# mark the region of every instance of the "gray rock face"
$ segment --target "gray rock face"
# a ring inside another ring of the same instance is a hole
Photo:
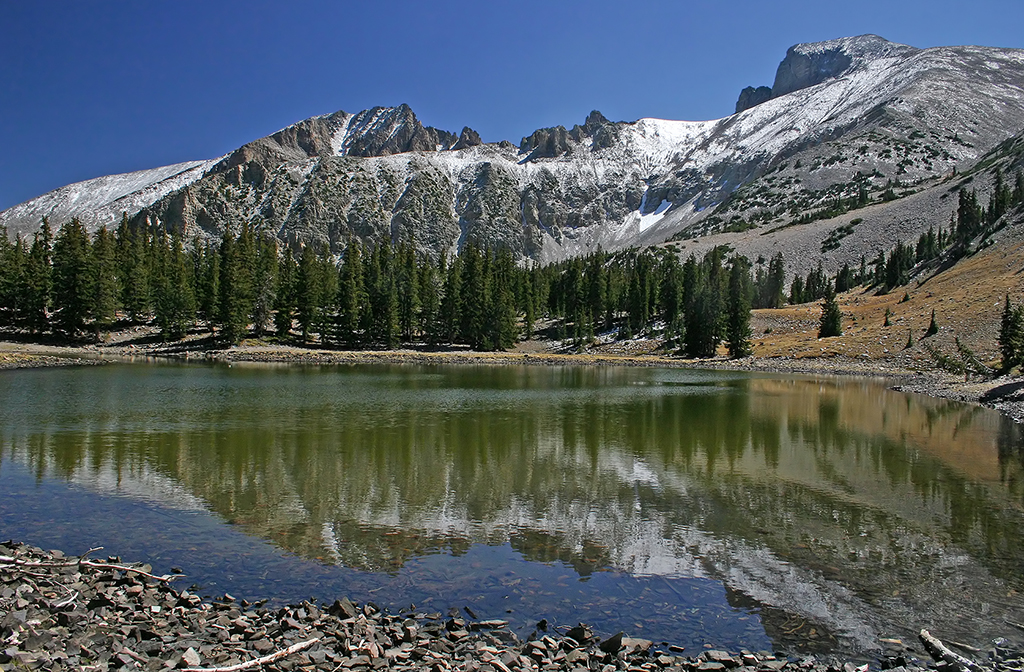
[[[735,107],[735,112],[738,113],[751,108],[772,98],[772,87],[762,86],[756,88],[752,87],[747,87],[742,90]]]
[[[521,152],[529,155],[528,160],[559,157],[569,151],[569,134],[563,125],[551,128],[540,129],[522,140],[519,147]]]
[[[738,113],[771,99],[810,87],[840,76],[851,69],[875,59],[894,57],[908,57],[922,50],[890,42],[876,35],[862,35],[857,37],[845,38],[823,42],[794,45],[788,49],[785,57],[778,67],[773,87],[747,87],[741,92],[734,111]]]
[[[326,117],[316,117],[302,121],[278,132],[247,144],[231,153],[216,166],[215,170],[228,170],[246,164],[255,162],[264,165],[275,165],[290,161],[299,161],[313,157],[332,155],[331,137],[334,131],[348,116],[345,112],[340,111]]]
[[[375,108],[361,112],[354,117],[349,125],[352,139],[347,149],[347,155],[367,157],[390,155],[413,151],[434,151],[451,148],[458,139],[453,133],[422,125],[408,105],[403,104],[395,108]]]
[[[483,143],[478,133],[474,130],[468,127],[464,127],[457,142],[452,148],[454,150],[458,150],[481,145]]]
[[[827,79],[838,76],[848,69],[853,64],[853,59],[838,47],[819,52],[803,53],[796,51],[797,47],[791,47],[784,60],[780,63],[772,90],[772,97],[776,97],[821,83]]]

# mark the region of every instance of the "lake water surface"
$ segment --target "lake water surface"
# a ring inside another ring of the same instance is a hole
[[[607,367],[367,366],[323,367],[118,364],[96,367],[0,372],[0,536],[78,554],[95,545],[128,560],[149,560],[160,573],[180,566],[202,593],[284,602],[345,596],[389,608],[439,612],[466,607],[481,618],[504,618],[525,635],[542,619],[558,625],[590,624],[601,635],[618,632],[684,645],[694,655],[704,647],[836,652],[871,657],[884,637],[912,641],[919,628],[976,645],[1017,631],[1006,622],[1024,623],[1024,490],[1020,432],[1012,422],[986,409],[887,391],[878,383],[760,376],[740,373]]]

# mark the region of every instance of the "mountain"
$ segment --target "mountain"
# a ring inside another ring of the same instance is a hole
[[[832,250],[831,266],[868,247],[915,235],[949,209],[936,198],[908,214],[905,200],[957,172],[969,169],[987,152],[1024,129],[1024,51],[972,46],[919,49],[868,35],[790,47],[779,66],[773,86],[749,87],[741,93],[736,113],[723,119],[695,122],[648,119],[616,123],[593,111],[581,125],[540,129],[518,143],[484,143],[469,127],[457,134],[423,125],[407,105],[314,117],[246,145],[220,159],[103,178],[68,186],[0,213],[0,221],[13,235],[34,231],[45,213],[57,224],[76,214],[91,228],[112,224],[124,210],[133,221],[217,238],[224,227],[250,222],[291,245],[326,245],[339,252],[352,235],[368,243],[413,236],[420,248],[433,254],[455,250],[467,241],[508,247],[521,257],[544,261],[567,257],[600,247],[610,249],[675,240],[680,249],[695,249],[722,239],[755,257],[790,247],[797,268],[818,258],[825,227],[835,228],[836,203],[871,209],[871,220],[857,229],[864,245]]]

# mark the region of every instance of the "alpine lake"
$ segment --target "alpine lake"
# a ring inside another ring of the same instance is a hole
[[[708,647],[786,653],[828,652],[869,660],[891,639],[911,644],[924,626],[942,638],[983,647],[995,637],[1020,635],[1024,624],[1024,476],[1021,429],[1001,414],[979,407],[889,391],[880,381],[626,367],[191,365],[147,362],[0,372],[0,536],[76,555],[101,545],[105,554],[151,563],[158,574],[180,568],[199,593],[282,604],[311,598],[328,603],[343,596],[394,611],[410,608],[432,613],[465,608],[480,619],[502,619],[523,636],[537,628],[589,624],[598,635],[626,634],[685,647],[691,656]]]

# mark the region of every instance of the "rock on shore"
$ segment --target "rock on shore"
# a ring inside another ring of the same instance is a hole
[[[554,628],[541,621],[535,633],[523,641],[500,620],[482,620],[469,609],[452,609],[447,615],[409,611],[390,615],[371,603],[357,605],[344,598],[329,605],[304,602],[274,610],[226,595],[209,601],[169,585],[183,575],[154,576],[149,565],[121,563],[117,557],[94,560],[9,542],[0,545],[0,670],[31,669],[58,670],[269,669],[284,670],[412,670],[484,672],[646,672],[669,671],[804,672],[864,672],[868,667],[832,660],[778,658],[770,653],[704,651],[694,656],[683,655],[682,648],[618,634],[596,638],[588,627]],[[920,661],[898,658],[885,666],[925,669]]]

